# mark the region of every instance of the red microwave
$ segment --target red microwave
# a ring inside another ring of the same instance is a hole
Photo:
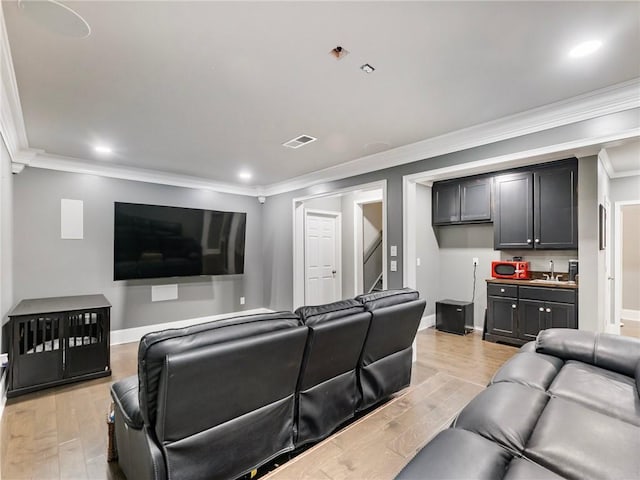
[[[519,279],[529,279],[529,262],[517,261],[492,261],[491,270],[492,277],[496,278]]]

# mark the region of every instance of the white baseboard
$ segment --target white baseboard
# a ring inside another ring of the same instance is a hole
[[[640,310],[622,309],[621,312],[621,319],[623,319],[635,321],[640,321]]]
[[[111,331],[110,336],[110,345],[117,345],[126,343],[139,342],[142,337],[148,333],[174,328],[182,328],[197,324],[236,316],[269,313],[273,312],[273,310],[262,308],[254,309],[208,316],[164,323]]]
[[[423,316],[421,320],[419,325],[418,330],[419,331],[435,326],[435,322],[436,316],[435,314],[433,314],[429,315]]]

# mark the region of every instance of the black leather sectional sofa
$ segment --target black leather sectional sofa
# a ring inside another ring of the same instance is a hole
[[[378,292],[327,305],[302,307],[294,313],[284,312],[235,317],[180,329],[172,329],[145,335],[138,346],[138,375],[112,384],[111,392],[115,405],[115,430],[119,464],[129,480],[155,479],[232,479],[240,477],[281,454],[326,437],[361,410],[371,407],[410,384],[412,345],[425,305],[415,290],[403,289]]]
[[[540,332],[535,343],[528,343],[496,373],[489,386],[464,408],[450,428],[440,433],[418,453],[396,478],[401,480],[416,479],[539,479],[613,479],[630,480],[640,478],[640,340],[605,334],[598,334],[567,329],[551,329]]]

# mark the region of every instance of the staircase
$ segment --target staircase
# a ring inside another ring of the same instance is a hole
[[[363,282],[364,292],[367,293],[374,291],[382,290],[383,280],[383,266],[382,255],[383,251],[382,232],[380,234],[365,253],[363,257]]]

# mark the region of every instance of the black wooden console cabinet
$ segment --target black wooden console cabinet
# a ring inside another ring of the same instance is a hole
[[[7,398],[56,385],[111,375],[109,343],[111,305],[103,295],[86,295],[82,296],[60,297],[22,300],[9,314],[9,357]]]

